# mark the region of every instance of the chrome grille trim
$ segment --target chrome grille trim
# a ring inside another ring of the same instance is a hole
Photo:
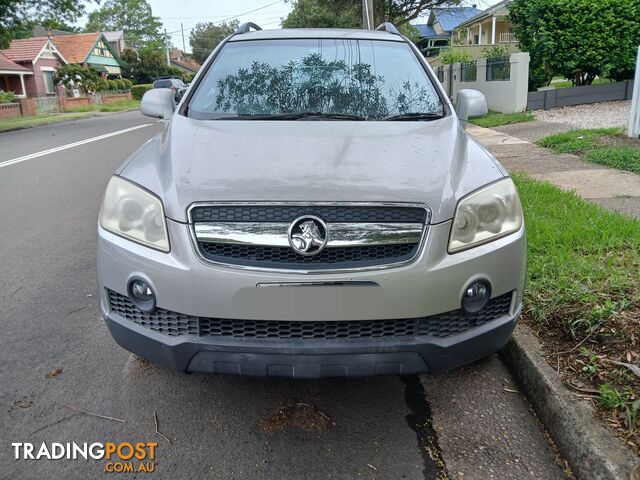
[[[431,217],[431,210],[423,204],[396,202],[260,202],[243,201],[239,202],[195,202],[187,208],[190,237],[199,259],[205,264],[244,270],[304,274],[324,274],[358,272],[399,267],[414,262],[423,250]],[[325,251],[334,252],[344,248],[376,248],[415,245],[410,253],[384,263],[332,266],[331,264],[306,266],[307,261],[293,267],[285,265],[264,266],[220,258],[208,258],[202,246],[241,246],[261,248],[291,248],[287,237],[281,237],[280,228],[288,229],[291,220],[285,215],[298,214],[301,210],[305,214],[318,215],[320,210],[328,212],[327,225],[332,234],[335,225],[344,234],[332,245],[327,245]],[[357,237],[363,237],[357,229],[380,230],[386,238],[386,243],[374,238],[375,234],[371,233],[363,244],[347,232],[347,226],[355,227]],[[224,224],[259,237],[251,240],[236,238],[236,234],[217,227]],[[262,207],[266,209],[281,207],[275,216],[279,221],[269,221],[274,216],[260,212],[260,218],[253,212],[249,218],[240,216]],[[361,220],[350,222],[332,222],[331,218],[342,218],[346,215],[335,214],[342,208],[355,208],[347,216]],[[212,215],[211,211],[203,213],[201,209],[206,207],[219,208],[230,207],[221,214]],[[403,209],[410,214],[412,220],[419,218],[422,222],[409,222],[395,221],[402,217]],[[386,228],[385,223],[403,227],[403,232],[392,232],[392,228]],[[383,221],[366,221],[381,213],[385,216]],[[227,243],[216,241],[222,235]],[[199,208],[198,215],[194,215],[194,210]]]
[[[365,245],[379,245],[413,243],[419,243],[425,225],[415,223],[328,223],[329,240],[326,248],[337,247],[349,247]],[[277,247],[289,247],[289,242],[287,232],[289,224],[281,222],[277,223],[255,223],[237,222],[235,223],[196,223],[194,226],[196,238],[201,242],[228,244],[238,244]]]

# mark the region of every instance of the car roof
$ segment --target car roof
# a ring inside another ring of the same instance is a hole
[[[232,35],[228,41],[232,42],[253,40],[282,39],[303,39],[307,38],[312,39],[324,38],[331,39],[383,40],[387,41],[404,42],[404,38],[398,35],[376,30],[350,29],[308,28],[310,29],[296,28],[282,29],[262,30]]]

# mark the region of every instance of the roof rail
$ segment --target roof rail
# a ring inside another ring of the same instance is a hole
[[[248,22],[239,26],[234,33],[237,34],[242,34],[250,32],[251,28],[252,28],[257,31],[263,30],[262,29],[262,28],[256,24],[252,22]]]
[[[379,31],[384,31],[392,34],[399,35],[400,35],[400,33],[394,24],[390,22],[385,22],[381,24],[374,30]]]

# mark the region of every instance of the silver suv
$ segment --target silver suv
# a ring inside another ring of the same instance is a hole
[[[161,365],[181,371],[304,378],[440,372],[496,352],[508,341],[521,311],[527,247],[521,206],[514,184],[500,164],[464,130],[467,117],[487,112],[482,94],[468,89],[457,94],[457,114],[421,53],[389,23],[375,31],[330,29],[250,31],[254,24],[242,26],[212,53],[177,107],[169,89],[148,90],[142,101],[142,113],[167,120],[165,131],[145,144],[119,168],[108,184],[98,220],[98,265],[102,312],[113,338],[124,348]]]

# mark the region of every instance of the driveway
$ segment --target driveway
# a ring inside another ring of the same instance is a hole
[[[3,478],[92,478],[102,476],[105,461],[63,460],[14,460],[12,442],[30,442],[39,447],[42,442],[158,442],[156,478],[218,478],[231,479],[336,478],[421,479],[450,478],[563,478],[563,473],[535,417],[497,355],[445,375],[304,381],[181,374],[154,366],[130,354],[114,344],[98,312],[95,261],[96,218],[104,187],[115,168],[142,143],[163,129],[163,124],[131,112],[0,134],[0,329],[0,462]]]

